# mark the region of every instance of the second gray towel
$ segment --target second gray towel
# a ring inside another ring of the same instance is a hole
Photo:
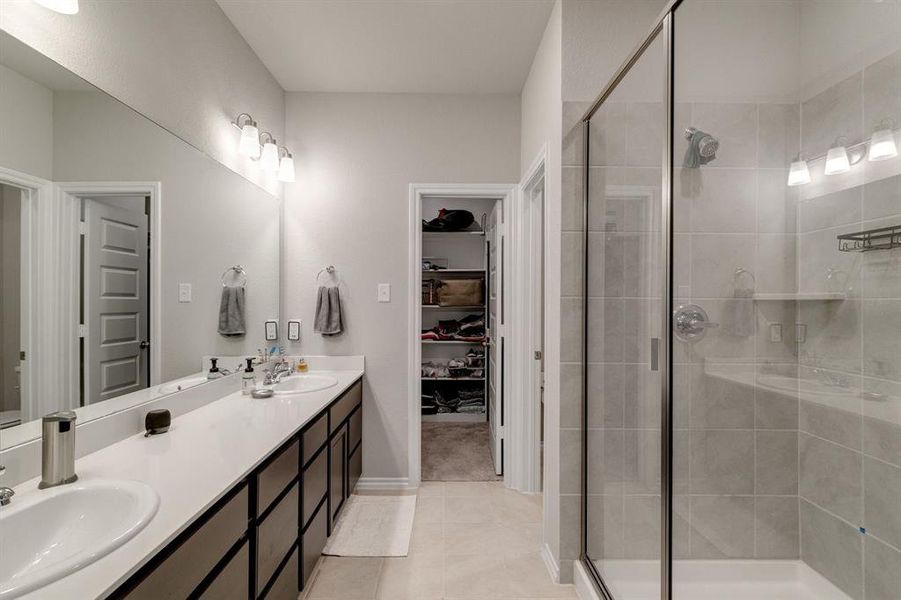
[[[241,287],[223,287],[220,303],[218,333],[224,336],[242,336],[246,333],[245,328],[245,316],[244,312],[245,302],[245,290],[243,286]]]
[[[339,291],[337,287],[333,286],[330,287],[322,286],[318,288],[316,311],[314,322],[314,332],[326,336],[331,336],[339,334],[343,331],[343,322],[341,308]]]

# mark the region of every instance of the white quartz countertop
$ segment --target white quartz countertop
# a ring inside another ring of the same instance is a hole
[[[237,392],[174,419],[168,433],[146,438],[140,433],[77,460],[76,471],[81,481],[93,479],[124,479],[145,482],[155,489],[160,499],[158,512],[148,525],[132,539],[108,555],[72,574],[22,597],[41,600],[104,597],[115,589],[256,467],[274,450],[287,440],[364,374],[362,368],[343,370],[310,370],[316,373],[329,373],[338,379],[338,384],[320,391],[265,399],[254,399]],[[17,499],[37,491],[39,477],[17,486]]]

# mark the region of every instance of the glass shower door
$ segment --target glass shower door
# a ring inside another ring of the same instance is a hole
[[[667,56],[664,35],[658,34],[590,119],[588,127],[585,314],[586,410],[586,567],[595,570],[615,598],[648,597],[659,594],[661,575],[661,367],[655,355],[662,328],[664,278],[661,233],[665,144],[668,128],[666,73]]]

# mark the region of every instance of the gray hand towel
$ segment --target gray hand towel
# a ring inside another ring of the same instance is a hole
[[[724,330],[731,335],[742,337],[749,337],[755,334],[756,316],[754,301],[754,290],[750,288],[740,288],[735,290],[733,299],[726,300],[724,309]]]
[[[219,316],[218,333],[224,336],[242,336],[246,334],[245,325],[245,289],[242,285],[241,287],[223,287],[220,303]]]
[[[314,332],[326,336],[332,336],[342,333],[343,329],[343,321],[338,287],[332,286],[328,287],[322,285],[318,290],[316,312],[314,322]]]

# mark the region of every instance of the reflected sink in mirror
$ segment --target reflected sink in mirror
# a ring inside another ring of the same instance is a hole
[[[269,386],[276,395],[289,395],[307,393],[318,391],[329,388],[337,384],[338,380],[335,376],[320,374],[309,374],[305,375],[293,375],[288,377],[273,385]]]
[[[108,554],[132,538],[148,524],[158,510],[159,498],[154,489],[142,482],[119,480],[89,480],[29,493],[13,499],[10,505],[0,508],[0,557],[0,599],[13,598],[48,584],[92,563]]]

